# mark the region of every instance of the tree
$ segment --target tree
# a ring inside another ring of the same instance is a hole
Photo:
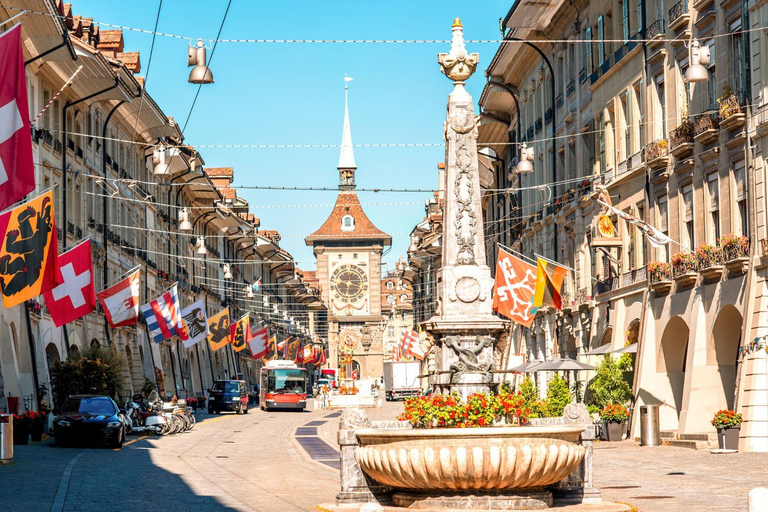
[[[554,375],[548,384],[547,391],[547,412],[549,416],[555,417],[562,416],[565,406],[572,401],[570,391],[566,382],[563,378],[558,375]]]
[[[53,390],[54,402],[56,406],[61,406],[68,396],[78,394],[96,394],[109,396],[117,401],[121,389],[124,383],[123,371],[126,365],[125,356],[121,353],[117,352],[114,347],[104,348],[96,345],[70,357],[66,360],[54,363],[51,369],[51,383]]]
[[[591,394],[589,402],[602,408],[609,404],[618,404],[623,405],[631,400],[632,394],[630,386],[623,377],[623,373],[616,361],[608,354],[597,368],[597,372],[595,377],[589,385],[589,390]]]

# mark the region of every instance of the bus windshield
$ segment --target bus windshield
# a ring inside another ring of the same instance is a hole
[[[268,373],[267,386],[266,392],[302,394],[306,392],[305,383],[305,374],[304,370],[298,369],[270,369]]]

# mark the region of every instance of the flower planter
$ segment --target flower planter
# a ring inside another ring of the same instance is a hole
[[[672,286],[672,280],[661,280],[659,281],[653,282],[650,286],[652,290],[659,294],[667,294],[670,290]]]
[[[746,270],[749,260],[749,258],[745,256],[737,258],[726,261],[725,265],[728,270],[731,274],[743,274]]]
[[[606,441],[613,442],[617,442],[622,440],[623,435],[625,428],[624,423],[609,423],[603,422],[603,436]]]
[[[379,482],[395,488],[425,492],[444,491],[497,491],[509,489],[534,489],[553,484],[563,479],[577,467],[583,458],[585,450],[579,439],[584,430],[584,426],[566,425],[555,426],[421,429],[361,429],[356,431],[359,443],[356,453],[357,461],[365,473]]]
[[[664,156],[660,156],[651,160],[647,162],[648,167],[653,170],[657,170],[659,169],[666,168],[668,164],[669,160],[669,156],[665,155]]]
[[[694,146],[693,142],[682,142],[675,146],[669,152],[679,160],[691,154],[693,150]]]
[[[14,424],[13,437],[13,445],[29,445],[29,437],[30,431],[26,428],[21,428]]]
[[[706,282],[714,282],[719,281],[722,276],[725,268],[721,265],[717,265],[705,268],[704,268],[699,271],[702,276]]]
[[[698,278],[698,272],[686,272],[675,277],[675,281],[679,287],[683,288],[687,288],[693,286],[696,282]]]
[[[725,428],[717,428],[718,447],[722,450],[738,450],[739,441],[740,425],[735,427]]]
[[[31,440],[33,442],[41,442],[44,431],[44,427],[42,423],[38,425],[33,425],[30,430]]]
[[[743,126],[746,118],[744,113],[735,113],[730,116],[726,119],[721,119],[719,124],[722,129],[729,130],[734,130]]]

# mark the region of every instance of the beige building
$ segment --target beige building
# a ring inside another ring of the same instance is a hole
[[[383,320],[382,341],[384,360],[388,361],[392,359],[393,350],[401,343],[403,331],[414,329],[413,306],[412,302],[413,294],[410,283],[403,278],[403,272],[395,271],[389,273],[382,278],[381,288],[382,300],[381,298]]]
[[[489,203],[486,222],[506,223],[497,236],[513,233],[513,247],[530,258],[540,254],[574,268],[565,284],[563,310],[539,312],[532,328],[511,335],[523,342],[514,349],[532,361],[571,356],[596,365],[603,355],[585,355],[592,350],[611,351],[639,341],[634,374],[627,375],[633,385],[635,411],[640,404],[660,404],[661,428],[677,436],[714,432],[709,422],[717,409],[735,408],[746,417],[741,433],[742,450],[768,451],[768,430],[764,351],[752,350],[753,340],[767,334],[759,241],[766,238],[763,149],[766,91],[762,71],[766,64],[765,31],[742,32],[744,28],[765,26],[765,5],[744,9],[741,2],[683,1],[677,3],[609,1],[541,4],[515,4],[504,21],[508,42],[501,46],[485,71],[489,81],[480,101],[486,114],[481,122],[479,144],[494,150],[495,189],[511,174],[516,197],[507,219]],[[594,220],[601,208],[596,202],[599,187],[605,187],[614,207],[650,223],[675,241],[663,247],[651,246],[639,230],[613,215],[620,239],[607,244],[597,239]],[[710,48],[709,81],[689,84],[683,80],[689,65],[688,41],[694,37]],[[534,173],[514,176],[518,143],[524,141],[534,148]],[[513,39],[529,40],[547,56],[555,75],[534,49]],[[698,261],[692,254],[698,247],[713,254]],[[541,388],[546,385],[547,374],[537,374]],[[637,430],[638,414],[633,414],[632,436]],[[515,144],[508,153],[501,149],[506,141]]]

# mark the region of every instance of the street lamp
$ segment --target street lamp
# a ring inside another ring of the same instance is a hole
[[[205,245],[205,237],[201,236],[197,238],[197,254],[200,255],[207,255],[208,251]]]
[[[224,264],[223,268],[224,274],[224,278],[227,279],[232,279],[233,277],[232,273],[231,272],[231,268],[230,264]]]
[[[170,174],[170,170],[169,166],[166,162],[166,149],[162,146],[160,146],[153,151],[153,166],[154,164],[153,173],[155,175],[163,175]]]
[[[199,39],[197,43],[193,46],[188,46],[188,67],[194,66],[189,75],[188,82],[196,84],[209,84],[214,82],[212,73],[206,64],[206,49],[202,39]]]
[[[520,149],[520,158],[515,171],[519,174],[525,174],[533,172],[533,161],[534,157],[533,152],[533,147],[529,148],[525,142],[523,142]]]
[[[181,209],[178,215],[179,226],[179,230],[184,231],[192,231],[193,227],[189,220],[189,215],[190,211],[186,208]]]
[[[685,74],[685,81],[691,83],[704,82],[709,80],[709,74],[706,68],[710,63],[710,49],[708,45],[701,46],[697,39],[694,39],[689,48],[690,64]]]
[[[250,285],[246,285],[246,294],[247,298],[251,299],[254,298],[254,294],[251,286]]]

